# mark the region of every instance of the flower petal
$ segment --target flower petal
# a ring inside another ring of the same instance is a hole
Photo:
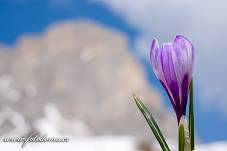
[[[176,106],[178,113],[181,112],[180,106],[179,89],[178,83],[174,68],[173,63],[172,55],[173,51],[173,44],[171,43],[165,43],[162,45],[161,56],[161,60],[163,72],[165,78],[166,84],[166,86],[169,90]]]
[[[178,121],[178,123],[182,115],[185,115],[185,113],[190,82],[192,78],[192,73],[194,61],[194,49],[190,41],[185,38],[185,37],[178,35],[178,37],[177,35],[172,43],[164,43],[160,49],[158,43],[157,39],[153,39],[150,52],[150,58],[154,72],[156,76],[160,81],[167,93],[170,99],[177,116]]]
[[[179,35],[174,39],[173,46],[173,50],[174,50],[172,55],[173,59],[173,63],[176,75],[178,82],[180,85],[180,89],[181,93],[180,97],[181,101],[181,105],[182,111],[186,112],[185,111],[186,109],[187,99],[189,88],[190,82],[192,77],[192,73],[194,61],[194,49],[192,43],[184,37],[180,35]]]
[[[189,40],[188,40],[184,37],[180,35],[178,35],[174,40],[173,45],[173,49],[175,53],[173,53],[173,58],[176,74],[180,81],[181,82],[183,81],[184,75],[188,74],[189,76],[189,80],[192,75],[193,64],[194,60],[194,50],[193,46]]]
[[[164,83],[166,83],[165,80],[162,70],[161,59],[161,49],[160,51],[157,39],[153,39],[150,52],[150,58],[153,69],[154,72],[157,78]]]

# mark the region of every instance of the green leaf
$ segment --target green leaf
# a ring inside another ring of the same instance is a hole
[[[134,95],[133,94],[133,98],[140,111],[141,111],[146,120],[152,131],[159,143],[163,151],[170,151],[170,150],[160,130],[154,119],[146,107],[140,99]]]
[[[191,80],[190,89],[190,97],[189,112],[189,132],[190,136],[191,150],[193,151],[194,149],[194,101],[193,94],[194,96],[193,91],[193,80]]]
[[[184,131],[185,133],[184,127],[184,123],[180,122],[178,129],[179,141],[178,146],[179,144],[178,149],[178,151],[184,151],[185,143],[185,135]]]

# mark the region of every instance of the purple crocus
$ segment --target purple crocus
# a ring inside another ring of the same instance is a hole
[[[192,43],[187,39],[183,36],[177,35],[172,42],[163,43],[160,49],[157,39],[153,39],[150,52],[150,58],[154,72],[156,76],[160,81],[167,93],[171,101],[173,107],[176,113],[178,122],[179,123],[181,116],[185,115],[188,96],[190,83],[192,78],[193,67],[194,61],[194,49]]]

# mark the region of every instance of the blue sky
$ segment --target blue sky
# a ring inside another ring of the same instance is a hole
[[[40,33],[49,25],[56,22],[64,20],[90,19],[124,32],[129,38],[132,49],[141,49],[140,44],[138,47],[138,39],[152,39],[151,35],[161,37],[161,40],[171,40],[175,32],[178,32],[176,28],[171,23],[169,28],[163,25],[159,28],[157,24],[149,24],[149,26],[142,26],[130,18],[130,14],[133,14],[133,11],[128,13],[122,14],[122,11],[118,9],[117,4],[113,3],[99,2],[84,0],[78,0],[74,1],[68,0],[63,1],[61,0],[49,0],[45,1],[35,0],[0,0],[0,42],[9,45],[13,45],[20,36],[25,33]],[[198,135],[202,140],[203,142],[207,142],[225,140],[227,141],[227,130],[225,125],[227,125],[226,114],[217,107],[212,107],[216,101],[223,99],[224,96],[221,98],[210,97],[210,106],[205,107],[201,100],[207,97],[200,97],[199,93],[203,91],[203,85],[195,84],[196,96],[195,108],[196,122],[196,128]],[[145,72],[150,83],[160,90],[162,90],[162,88],[154,76],[150,66],[144,58],[139,56],[146,67],[146,71]],[[200,45],[198,38],[191,32],[185,32],[185,28],[183,28],[178,30],[182,33],[186,33],[186,35],[195,40],[196,44]],[[164,101],[168,109],[171,109],[168,98],[163,91],[162,92],[165,99]],[[164,34],[159,30],[163,29],[169,31],[168,34]],[[150,43],[145,40],[145,45],[149,46]],[[188,15],[186,13],[182,13],[184,17]],[[141,35],[146,35],[145,38],[141,38]],[[158,16],[165,17],[162,13]],[[147,31],[151,31],[151,33],[144,33]],[[203,78],[194,80],[196,82]],[[158,10],[154,13],[161,13]],[[220,85],[214,85],[215,88]],[[145,4],[143,9],[146,9]],[[138,19],[136,15],[134,17]],[[203,48],[201,45],[199,48]]]
[[[89,18],[89,19],[97,21],[109,26],[116,28],[127,33],[130,37],[134,37],[136,34],[136,30],[126,24],[123,19],[118,16],[114,14],[108,9],[103,6],[104,4],[91,3],[87,1],[79,0],[73,3],[73,5],[62,2],[56,3],[49,1],[43,2],[45,1],[33,0],[29,1],[21,0],[0,0],[0,19],[1,23],[0,27],[0,40],[8,44],[13,44],[16,40],[21,34],[30,32],[34,33],[38,33],[44,30],[48,25],[58,21],[73,19]]]

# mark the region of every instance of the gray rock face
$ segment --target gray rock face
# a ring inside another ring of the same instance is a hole
[[[55,24],[51,26],[45,31],[39,35],[27,35],[20,38],[13,48],[6,48],[1,45],[0,60],[0,103],[1,115],[4,120],[0,121],[0,134],[6,134],[13,131],[18,120],[23,119],[24,126],[16,130],[20,133],[27,132],[37,128],[36,121],[46,116],[44,111],[49,112],[45,108],[48,104],[52,104],[56,109],[65,121],[72,121],[76,119],[83,122],[89,131],[89,135],[115,134],[126,135],[133,135],[141,138],[150,136],[153,137],[141,114],[136,107],[132,99],[132,94],[134,93],[141,97],[152,110],[152,112],[167,136],[171,137],[175,136],[175,119],[167,112],[163,106],[159,96],[147,83],[143,74],[142,67],[139,65],[134,56],[130,53],[126,36],[122,33],[95,23],[84,21],[77,22],[73,21]],[[69,124],[66,131],[59,127],[60,132],[67,131],[71,134],[70,129],[73,129],[73,124]],[[57,122],[61,125],[63,122]],[[7,49],[7,51],[2,50]]]

